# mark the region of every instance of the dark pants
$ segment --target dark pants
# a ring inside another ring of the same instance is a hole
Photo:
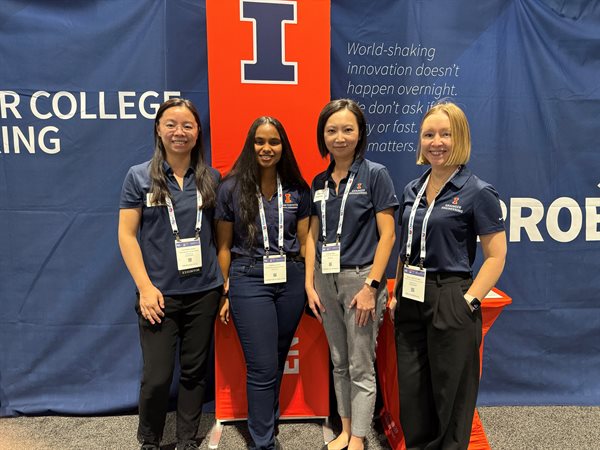
[[[159,444],[162,436],[168,406],[169,394],[175,363],[175,357],[178,339],[180,344],[179,353],[180,373],[177,403],[177,418],[176,433],[178,442],[182,444],[195,440],[201,416],[206,379],[207,365],[212,333],[220,299],[221,288],[198,293],[165,297],[165,316],[160,324],[152,325],[139,314],[139,304],[137,308],[143,360],[143,371],[139,401],[139,416],[138,439],[143,442]]]
[[[263,284],[263,260],[241,257],[233,260],[230,271],[229,285],[230,309],[245,357],[247,373],[248,427],[256,449],[274,449],[274,426],[279,417],[279,392],[287,355],[295,332],[302,315],[305,304],[304,275],[304,262],[287,260],[287,283]]]
[[[424,449],[429,450],[467,449],[470,437],[472,421],[478,392],[480,367],[479,352],[482,336],[481,309],[472,313],[463,296],[473,280],[468,276],[427,274],[424,304],[404,297],[399,300],[396,311],[395,325],[400,401],[400,419],[408,450]]]

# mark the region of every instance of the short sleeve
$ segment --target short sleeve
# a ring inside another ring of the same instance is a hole
[[[300,189],[299,192],[299,199],[298,206],[297,215],[298,219],[307,217],[311,215],[311,192],[307,189]]]
[[[234,186],[233,179],[222,181],[217,190],[217,199],[215,213],[215,219],[229,222],[233,222],[235,221],[232,191]]]
[[[317,175],[313,180],[311,185],[311,189],[309,194],[310,212],[310,216],[316,216],[320,215],[320,201],[318,204],[314,200],[316,191],[318,190],[317,185],[324,186],[324,180],[325,172]]]
[[[389,208],[397,209],[399,205],[398,199],[395,193],[394,186],[388,171],[386,167],[381,167],[374,173],[372,185],[372,200],[375,211],[377,213]]]
[[[486,235],[501,231],[505,229],[503,216],[498,193],[491,185],[487,185],[478,192],[474,207],[474,216],[475,232],[479,235]]]
[[[119,207],[122,209],[139,208],[143,206],[144,202],[144,196],[140,180],[138,175],[133,166],[129,170],[125,178],[122,188]]]

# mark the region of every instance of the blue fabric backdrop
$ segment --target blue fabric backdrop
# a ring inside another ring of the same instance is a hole
[[[353,97],[364,105],[372,129],[368,158],[388,165],[398,191],[424,169],[415,165],[416,129],[425,107],[438,97],[452,97],[469,115],[473,141],[472,170],[497,188],[506,207],[509,254],[506,271],[497,286],[514,299],[488,334],[479,404],[600,404],[600,278],[597,274],[600,264],[600,152],[600,7],[597,2],[544,0],[448,0],[408,1],[332,1],[331,28],[331,97]],[[65,1],[3,1],[0,16],[0,415],[56,413],[80,414],[109,413],[136,407],[141,362],[133,304],[135,290],[119,254],[116,239],[119,191],[127,168],[150,157],[152,149],[152,114],[165,97],[179,94],[192,99],[201,111],[207,149],[209,144],[205,2],[176,0],[66,2]]]

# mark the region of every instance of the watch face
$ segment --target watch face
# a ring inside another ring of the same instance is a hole
[[[473,310],[477,310],[480,308],[481,302],[476,298],[475,298],[471,300],[470,305],[472,306]]]

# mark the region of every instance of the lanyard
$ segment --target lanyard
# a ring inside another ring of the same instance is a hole
[[[277,174],[277,186],[278,208],[278,245],[280,254],[283,255],[284,237],[284,224],[283,201],[282,187],[279,176]],[[257,193],[261,225],[263,237],[263,243],[266,256],[269,257],[269,249],[270,249],[268,232],[262,196],[262,195],[257,185]]]
[[[430,173],[418,193],[413,204],[409,218],[407,244],[406,247],[407,250],[405,263],[407,266],[410,262],[410,259],[414,229],[414,222],[417,210],[423,195],[430,179],[431,173]],[[424,217],[421,231],[420,258],[419,266],[422,270],[426,254],[426,233],[428,221],[435,204],[435,201],[442,191],[446,184],[454,178],[459,171],[461,167],[459,166],[448,179],[440,189],[440,190],[429,206]]]
[[[339,220],[336,235],[336,243],[339,243],[341,235],[346,202],[355,176],[355,173],[352,172],[347,182],[343,195],[340,209]],[[327,195],[329,191],[328,184],[328,180],[326,180],[324,187],[324,197],[321,203],[321,215],[322,227],[323,243],[326,244],[327,242],[326,231],[326,200],[325,195]]]
[[[173,204],[171,199],[168,195],[165,200],[172,230],[176,240],[180,240],[178,227],[175,216]],[[195,228],[196,234],[196,238],[200,237],[200,233],[202,224],[202,197],[198,189],[196,189],[197,208],[196,223]]]

